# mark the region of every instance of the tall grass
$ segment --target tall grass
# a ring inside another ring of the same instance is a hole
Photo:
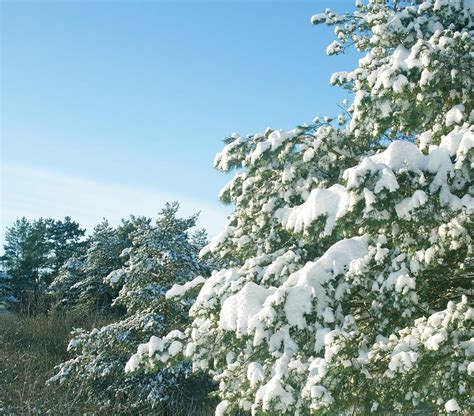
[[[79,402],[73,388],[66,389],[45,385],[46,380],[54,375],[54,366],[68,358],[66,350],[70,332],[73,327],[91,328],[97,326],[102,326],[107,319],[96,313],[73,317],[63,313],[59,313],[30,315],[26,313],[16,315],[8,314],[0,315],[0,415],[72,415],[95,414],[94,410]]]

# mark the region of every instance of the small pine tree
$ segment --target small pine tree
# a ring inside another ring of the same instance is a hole
[[[197,215],[184,219],[177,218],[178,203],[166,205],[154,225],[149,221],[141,221],[130,235],[131,245],[121,255],[125,258],[123,266],[107,274],[104,282],[117,290],[113,304],[126,310],[126,314],[118,321],[88,332],[81,329],[75,330],[68,349],[74,357],[58,366],[58,374],[52,378],[51,382],[80,386],[81,393],[88,402],[97,406],[103,411],[112,410],[116,412],[137,414],[155,407],[172,410],[173,414],[184,414],[195,406],[198,399],[204,403],[211,384],[206,376],[191,376],[191,366],[183,362],[173,369],[163,370],[153,374],[124,374],[124,367],[128,359],[138,345],[154,334],[165,335],[172,328],[183,328],[187,322],[188,303],[167,301],[164,295],[174,282],[185,283],[197,274],[208,276],[210,264],[199,260],[197,255],[205,242],[205,235],[200,230],[191,236],[189,229],[195,226]]]

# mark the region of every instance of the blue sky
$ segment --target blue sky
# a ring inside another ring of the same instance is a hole
[[[155,215],[166,200],[181,200],[184,214],[202,210],[202,224],[214,235],[222,227],[229,210],[217,201],[218,192],[229,178],[212,168],[212,160],[221,147],[223,138],[235,131],[244,134],[262,131],[267,127],[289,129],[318,115],[337,114],[337,104],[344,96],[344,92],[328,84],[333,71],[351,69],[357,60],[354,54],[334,58],[325,56],[326,45],[335,38],[331,28],[312,27],[309,17],[327,7],[352,10],[353,0],[273,1],[65,1],[1,1],[1,94],[2,236],[5,227],[18,217],[62,217],[67,214],[89,228],[105,216],[115,222],[129,214]]]

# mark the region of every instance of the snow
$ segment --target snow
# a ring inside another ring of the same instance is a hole
[[[243,335],[247,335],[249,328],[255,327],[255,319],[267,297],[273,293],[275,289],[267,289],[253,282],[248,282],[240,291],[226,299],[223,304],[220,314],[219,325],[223,330],[234,331],[238,334]]]
[[[464,115],[463,114],[465,110],[465,109],[464,105],[460,104],[451,108],[446,114],[446,126],[450,126],[454,124],[459,124],[462,120]]]
[[[327,390],[325,387],[321,386],[313,386],[311,389],[311,397],[314,398],[319,399],[320,404],[328,405],[332,403],[333,402],[333,398],[329,395]]]
[[[125,369],[126,372],[132,372],[137,370],[143,361],[143,357],[148,357],[152,358],[155,356],[159,357],[163,361],[175,356],[182,351],[184,346],[182,342],[178,341],[176,338],[180,339],[184,337],[184,335],[180,330],[175,330],[168,333],[163,339],[156,336],[151,336],[149,341],[147,343],[143,343],[138,346],[137,351],[129,360],[126,364]]]
[[[303,160],[304,162],[308,162],[312,160],[314,158],[315,154],[314,150],[313,148],[309,148],[304,152],[303,156]]]
[[[329,44],[326,50],[326,54],[329,55],[337,54],[338,53],[343,50],[343,46],[337,41],[334,40],[331,44]]]
[[[234,227],[230,226],[226,226],[223,232],[217,235],[213,238],[211,240],[208,245],[207,245],[200,251],[199,256],[202,257],[208,254],[209,253],[214,252],[234,231]]]
[[[427,349],[436,351],[439,349],[439,345],[444,341],[446,340],[446,333],[439,332],[429,337],[426,342],[425,345]]]
[[[75,339],[71,339],[69,343],[68,342],[67,351],[68,351],[72,350],[76,348],[78,344],[78,341]]]
[[[148,343],[148,353],[150,357],[154,355],[157,352],[162,352],[164,348],[164,344],[163,340],[155,336],[151,336],[151,337]]]
[[[415,280],[407,274],[400,274],[397,278],[395,285],[395,288],[396,292],[400,293],[401,292],[405,292],[405,288],[413,290],[414,288],[415,290]]]
[[[363,191],[364,195],[365,205],[366,205],[365,209],[365,213],[369,213],[373,209],[373,205],[376,200],[376,198],[373,192],[366,188],[365,187]]]
[[[416,286],[414,280],[412,281],[409,275],[408,270],[405,264],[403,263],[400,268],[401,269],[389,273],[388,277],[384,281],[380,288],[381,291],[391,291],[395,286],[397,292],[402,291],[405,286],[408,286],[408,288]]]
[[[347,211],[351,204],[350,196],[345,188],[342,185],[336,184],[327,189],[313,189],[308,198],[304,203],[296,207],[277,210],[275,216],[280,219],[283,226],[288,229],[297,232],[301,232],[311,225],[313,221],[322,216],[326,216],[326,225],[324,231],[324,235],[329,235],[333,230],[336,220],[344,215]]]
[[[312,313],[312,300],[314,297],[314,289],[307,285],[302,285],[293,287],[288,290],[287,299],[284,307],[286,318],[290,325],[295,326],[301,329],[306,328],[306,322],[304,315]]]
[[[183,348],[183,344],[179,341],[176,340],[172,342],[168,349],[170,356],[172,356],[172,357],[178,354]]]
[[[129,256],[132,250],[132,248],[130,247],[126,247],[128,248],[123,249],[119,256],[120,258],[124,258]]]
[[[292,263],[297,261],[297,256],[291,249],[281,255],[278,255],[272,262],[272,263],[267,266],[265,271],[262,277],[262,282],[265,282],[273,276],[279,275],[285,267],[291,266]]]
[[[423,160],[424,156],[414,144],[406,141],[399,140],[391,143],[384,151],[375,155],[365,158],[361,164],[353,168],[347,169],[344,173],[344,177],[348,182],[348,187],[351,188],[357,186],[359,177],[363,177],[370,169],[377,168],[379,169],[388,168],[395,172],[404,169],[412,171],[419,170],[426,165]],[[374,164],[368,164],[367,160],[370,160]],[[363,165],[365,161],[368,165]]]
[[[328,307],[324,310],[323,314],[323,318],[326,323],[331,323],[335,321],[334,313],[332,309],[329,307]]]
[[[248,235],[242,235],[237,242],[237,246],[240,247],[242,247],[252,241],[251,237]]]
[[[318,357],[311,361],[309,368],[309,378],[313,381],[317,383],[319,383],[324,377],[327,373],[328,370],[326,361],[322,358]]]
[[[215,412],[215,416],[224,416],[229,405],[229,402],[226,400],[222,400],[216,407]]]
[[[432,131],[425,131],[418,136],[418,140],[420,149],[425,149],[428,147],[432,140]]]
[[[262,365],[257,362],[251,362],[248,367],[247,372],[247,378],[249,381],[251,386],[253,387],[264,379],[264,371]]]
[[[376,173],[380,170],[381,174],[374,189],[374,193],[378,193],[384,189],[388,189],[391,193],[399,188],[395,175],[389,167],[383,164],[377,163],[374,161],[374,157],[365,157],[359,165],[348,169],[344,172],[343,176],[347,183],[347,188],[349,189],[356,188],[359,184],[359,179],[364,177],[368,173]]]
[[[461,411],[461,409],[456,400],[457,399],[451,399],[445,403],[445,408],[446,412],[450,413],[453,412],[457,412]]]
[[[467,194],[460,198],[450,192],[448,181],[448,176],[457,168],[450,159],[450,155],[457,154],[460,159],[474,146],[474,135],[467,129],[460,128],[454,130],[442,139],[440,146],[432,146],[431,152],[427,155],[423,154],[414,143],[399,140],[392,143],[384,151],[372,156],[364,158],[360,164],[345,171],[343,175],[347,182],[348,190],[358,187],[361,180],[369,173],[374,174],[379,170],[382,174],[374,190],[375,195],[382,188],[388,188],[390,192],[399,188],[394,173],[405,170],[421,174],[422,170],[436,175],[430,187],[430,192],[435,192],[440,188],[440,204],[449,206],[455,210],[465,208],[469,211],[474,210],[474,198]],[[410,215],[410,211],[426,203],[427,197],[423,191],[417,190],[412,197],[405,200],[397,205],[397,211],[400,217],[405,218]]]
[[[198,309],[202,307],[210,307],[215,304],[216,301],[215,296],[217,295],[232,282],[236,280],[240,277],[240,274],[234,270],[230,269],[224,269],[214,274],[206,280],[197,297],[191,309],[191,312]]]
[[[275,408],[282,411],[286,411],[294,402],[294,398],[292,393],[285,390],[282,385],[281,381],[277,377],[273,376],[268,383],[262,386],[257,390],[255,398],[256,403],[262,402],[262,407],[263,411],[270,411],[273,403]]]
[[[421,74],[420,81],[420,86],[424,86],[428,84],[432,80],[433,76],[433,75],[428,69],[424,69]]]
[[[115,284],[121,280],[123,276],[127,274],[125,270],[121,268],[122,269],[115,270],[108,274],[104,280],[106,282],[110,282],[111,284]]]
[[[474,135],[470,130],[461,128],[453,130],[449,135],[443,136],[441,141],[440,148],[444,148],[448,151],[450,156],[453,156],[457,154],[466,154],[474,145]]]
[[[214,166],[218,169],[222,171],[228,171],[231,158],[232,151],[246,141],[238,136],[234,136],[234,140],[230,143],[225,146],[221,152],[217,153],[214,162]]]
[[[279,130],[273,131],[269,134],[268,139],[271,145],[271,149],[274,150],[278,149],[285,141],[295,136],[300,133],[300,129],[297,128],[289,131],[285,131]]]
[[[377,194],[386,188],[389,192],[393,192],[399,189],[399,185],[395,175],[394,175],[393,171],[387,168],[383,168],[381,171],[380,176],[374,188],[374,194]]]
[[[420,190],[416,190],[411,197],[403,199],[400,203],[396,204],[395,209],[397,214],[399,218],[409,218],[412,214],[415,208],[418,208],[424,205],[428,200],[428,196],[424,191]]]
[[[319,13],[321,14],[316,14],[311,17],[311,22],[312,24],[316,24],[327,21],[326,20],[326,14],[324,13]]]
[[[403,45],[398,45],[395,49],[392,56],[391,57],[391,63],[393,67],[404,70],[408,69],[412,66],[410,64],[409,66],[407,61],[410,55],[410,49],[405,48]]]
[[[397,353],[392,356],[388,366],[391,371],[396,372],[405,372],[411,369],[416,362],[419,356],[418,352],[408,351],[402,351]]]
[[[132,355],[126,364],[125,368],[125,372],[132,372],[136,371],[139,367],[141,362],[141,358],[140,355],[136,354]]]
[[[392,89],[393,87],[394,92],[398,93],[402,93],[404,89],[404,87],[408,84],[408,80],[404,75],[400,74],[393,83]]]
[[[279,130],[273,131],[268,135],[268,139],[264,141],[258,142],[254,150],[251,154],[250,159],[251,163],[256,162],[268,149],[274,150],[278,149],[285,141],[300,133],[300,129],[297,128],[289,131],[285,131]]]
[[[143,344],[139,344],[139,346],[137,348],[137,353],[141,355],[150,353],[149,352],[149,344],[147,343],[141,343]]]
[[[197,277],[190,281],[182,285],[176,284],[173,285],[166,293],[166,299],[171,299],[175,297],[180,297],[190,290],[202,284],[206,281],[206,278],[205,278],[201,276],[197,276]]]
[[[268,141],[265,141],[257,143],[256,147],[251,156],[251,161],[252,163],[259,159],[263,153],[267,150],[271,148],[271,143]]]
[[[304,315],[313,310],[313,298],[317,299],[316,313],[322,317],[329,303],[329,297],[322,285],[335,276],[348,270],[351,262],[367,254],[368,235],[359,237],[355,237],[339,241],[333,245],[326,251],[324,255],[315,262],[309,262],[301,269],[289,276],[283,286],[287,292],[287,297],[284,309],[286,314],[286,318],[289,324],[301,328],[306,328],[306,322]]]

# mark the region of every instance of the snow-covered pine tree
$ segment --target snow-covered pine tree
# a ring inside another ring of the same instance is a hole
[[[79,288],[86,278],[83,271],[85,259],[85,255],[77,255],[73,254],[59,270],[57,276],[49,286],[48,291],[54,300],[52,301],[54,308],[81,309],[79,300],[82,292]],[[95,300],[94,302],[87,302],[87,304],[91,303],[95,304]]]
[[[111,272],[120,268],[124,263],[124,256],[121,256],[122,252],[131,247],[131,235],[144,224],[150,223],[150,219],[143,217],[136,217],[132,216],[128,219],[124,219],[119,226],[114,228],[105,219],[95,227],[87,242],[87,249],[85,253],[76,253],[67,261],[59,271],[58,275],[50,286],[50,291],[55,299],[54,303],[56,308],[66,309],[70,312],[88,312],[96,310],[110,311],[112,300],[116,297],[118,289],[112,287],[103,280]]]
[[[183,328],[187,322],[189,302],[167,301],[164,294],[175,283],[185,283],[197,274],[210,275],[210,263],[199,260],[198,253],[206,242],[206,234],[199,230],[190,235],[190,229],[195,226],[197,216],[183,219],[177,217],[178,203],[167,204],[160,214],[155,224],[150,221],[140,221],[134,225],[134,232],[130,234],[131,245],[122,252],[121,257],[126,258],[124,266],[109,273],[104,282],[117,290],[113,304],[127,311],[119,321],[88,331],[78,329],[74,331],[68,349],[73,356],[70,360],[59,365],[57,374],[50,381],[76,387],[85,400],[98,411],[111,411],[123,414],[137,414],[153,407],[167,409],[178,415],[187,411],[195,411],[200,401],[205,407],[207,394],[213,385],[207,375],[191,375],[191,366],[187,363],[182,363],[173,369],[163,370],[152,375],[144,374],[127,375],[123,372],[125,364],[138,345],[156,334],[163,336],[173,328]]]
[[[172,365],[179,349],[195,368],[208,370],[219,383],[220,402],[216,414],[229,414],[238,409],[258,414],[336,414],[349,411],[364,415],[382,411],[438,410],[442,413],[472,414],[473,339],[474,310],[469,306],[473,273],[468,270],[472,254],[473,172],[473,8],[462,0],[410,1],[369,0],[367,4],[357,1],[355,12],[341,15],[328,10],[311,21],[333,25],[338,39],[328,47],[328,54],[341,53],[353,43],[362,56],[355,71],[335,74],[331,80],[354,93],[354,101],[336,121],[326,118],[288,132],[270,130],[249,137],[231,136],[214,163],[223,172],[238,171],[221,193],[222,201],[235,204],[226,229],[202,251],[222,256],[229,266],[206,279],[199,277],[186,285],[172,287],[167,298],[198,294],[189,312],[193,323],[182,333],[173,333],[140,346],[128,362],[126,371]]]

